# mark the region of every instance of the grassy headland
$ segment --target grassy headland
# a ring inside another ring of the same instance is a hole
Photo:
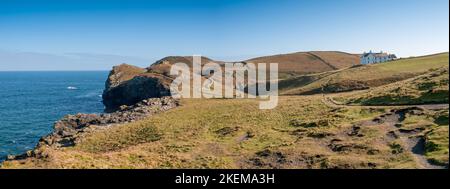
[[[372,65],[347,67],[337,70],[295,77],[281,81],[282,94],[289,95],[280,97],[279,105],[273,110],[258,110],[258,100],[250,99],[183,99],[180,106],[163,113],[157,114],[140,121],[113,126],[87,133],[80,138],[76,146],[63,148],[40,147],[41,157],[4,162],[2,168],[437,168],[448,167],[448,108],[415,106],[416,103],[424,104],[433,103],[449,103],[442,94],[448,94],[448,53],[400,60]],[[329,96],[344,103],[341,105],[331,105],[323,99]],[[299,95],[303,94],[326,93],[369,88],[367,90],[333,94]],[[414,104],[407,107],[391,106],[397,104]]]

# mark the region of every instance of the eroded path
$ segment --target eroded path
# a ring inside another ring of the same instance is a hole
[[[336,101],[331,97],[323,95],[322,102],[326,105],[330,107],[337,108],[355,107],[366,108],[382,108],[386,109],[391,108],[391,109],[398,108],[411,108],[416,107],[431,110],[447,109],[449,108],[449,104],[429,104],[409,105],[352,105],[344,104]]]
[[[425,157],[425,141],[423,137],[415,135],[422,130],[405,130],[398,127],[402,123],[405,118],[405,114],[409,111],[416,111],[419,109],[413,108],[407,108],[405,109],[393,110],[389,113],[383,114],[371,120],[366,121],[362,121],[355,124],[360,127],[379,126],[383,126],[387,138],[387,142],[390,143],[396,140],[401,140],[401,148],[406,152],[411,154],[419,168],[426,169],[441,169],[446,167],[431,164]]]
[[[389,143],[398,140],[402,142],[401,148],[405,151],[411,154],[419,168],[426,169],[445,169],[446,167],[431,164],[425,156],[425,139],[421,136],[416,135],[422,130],[417,129],[413,130],[409,130],[401,129],[400,127],[405,119],[406,114],[412,111],[416,111],[420,112],[426,110],[433,110],[448,109],[450,104],[439,104],[417,105],[406,105],[384,106],[374,106],[352,105],[347,105],[336,102],[331,98],[324,95],[322,100],[327,106],[335,108],[350,108],[355,107],[364,108],[391,109],[390,113],[385,113],[370,120],[366,120],[355,123],[352,130],[357,132],[361,127],[368,127],[375,126],[383,128],[386,135],[387,141]]]

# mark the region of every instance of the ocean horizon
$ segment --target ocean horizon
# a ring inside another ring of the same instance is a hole
[[[15,155],[24,153],[28,150],[32,150],[38,142],[40,138],[48,134],[52,131],[54,122],[68,114],[85,113],[102,113],[104,109],[101,95],[108,75],[108,71],[93,71],[0,71],[0,161],[4,160],[8,155]]]

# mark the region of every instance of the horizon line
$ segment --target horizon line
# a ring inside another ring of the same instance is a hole
[[[0,70],[0,72],[98,72],[109,71],[111,70]]]
[[[78,69],[70,70],[0,70],[0,72],[96,72],[111,71],[112,67],[111,69],[97,70],[76,70]],[[450,53],[449,51],[444,51],[442,52],[433,53],[431,54],[419,55],[404,57],[399,57],[398,59],[410,58],[414,58],[430,56],[448,53]],[[310,52],[321,52],[316,50],[317,51],[301,51],[284,53],[271,55],[262,56],[258,56],[261,57],[273,56],[280,55],[285,55],[297,53]],[[323,52],[336,52],[347,53],[349,52],[341,51],[320,51]],[[202,54],[202,57],[210,57],[208,56],[203,56]],[[350,53],[348,54],[352,54],[354,53]],[[355,54],[353,55],[357,55],[359,54]],[[254,58],[258,58],[258,57],[254,57]],[[221,60],[217,60],[215,61],[219,61]],[[228,62],[228,61],[224,61],[224,62]],[[232,61],[230,61],[230,62],[234,62]],[[154,63],[150,64],[151,65]]]

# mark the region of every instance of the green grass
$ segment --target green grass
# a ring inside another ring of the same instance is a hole
[[[448,119],[446,122],[442,121],[442,117],[448,117],[448,110],[438,110],[436,111],[426,111],[423,115],[419,115],[407,114],[405,119],[400,129],[407,130],[418,131],[422,131],[415,134],[417,136],[423,136],[425,139],[425,155],[428,160],[433,164],[437,165],[448,166],[449,156],[449,132]]]
[[[138,122],[120,125],[86,134],[75,147],[59,149],[40,148],[48,157],[41,159],[28,160],[21,162],[8,162],[3,165],[4,168],[34,167],[51,168],[375,168],[388,168],[415,167],[414,159],[404,154],[392,154],[392,150],[388,143],[383,142],[385,136],[380,127],[361,128],[362,137],[350,136],[346,134],[351,130],[352,123],[378,116],[388,110],[380,109],[345,108],[331,108],[322,104],[320,95],[315,96],[299,96],[281,97],[278,108],[271,110],[258,110],[258,100],[246,99],[240,100],[236,99],[182,100],[180,107]],[[340,139],[339,145],[343,145],[343,151],[331,151],[330,142],[334,139]],[[292,125],[296,121],[303,123],[313,123],[307,127]],[[261,151],[269,151],[268,155],[262,155]]]
[[[279,89],[281,94],[286,93],[291,90],[295,90],[302,87],[312,83],[320,79],[330,75],[334,73],[336,73],[336,71],[329,71],[331,72],[327,72],[316,74],[301,75],[299,76],[287,78],[279,78],[281,79],[278,84],[279,85]]]
[[[444,67],[448,67],[449,61],[449,53],[442,53],[439,54],[421,57],[402,59],[394,61],[376,64],[355,67],[338,71],[325,77],[319,78],[315,81],[303,86],[304,85],[294,88],[279,88],[282,92],[281,94],[287,95],[306,94],[325,92],[336,92],[375,87],[414,77],[424,73],[432,69],[436,69]],[[288,83],[292,83],[296,81],[291,81]]]
[[[426,135],[426,154],[427,158],[435,164],[448,166],[449,158],[449,126],[440,126],[434,129]]]
[[[89,136],[83,139],[84,141],[80,144],[75,147],[83,151],[92,152],[106,152],[119,150],[130,146],[142,143],[151,142],[157,141],[161,139],[161,135],[155,127],[148,126],[138,122],[119,127],[114,127],[110,129],[98,132],[94,135]]]
[[[449,87],[449,82],[448,67],[443,67],[445,68],[435,69],[430,71],[425,74],[406,80],[382,86],[358,93],[353,94],[344,99],[345,103],[368,105],[393,105],[416,104],[440,104],[448,103]]]
[[[449,111],[447,110],[442,110],[444,111],[439,111],[438,113],[434,115],[435,120],[434,121],[435,124],[440,125],[449,125]]]

